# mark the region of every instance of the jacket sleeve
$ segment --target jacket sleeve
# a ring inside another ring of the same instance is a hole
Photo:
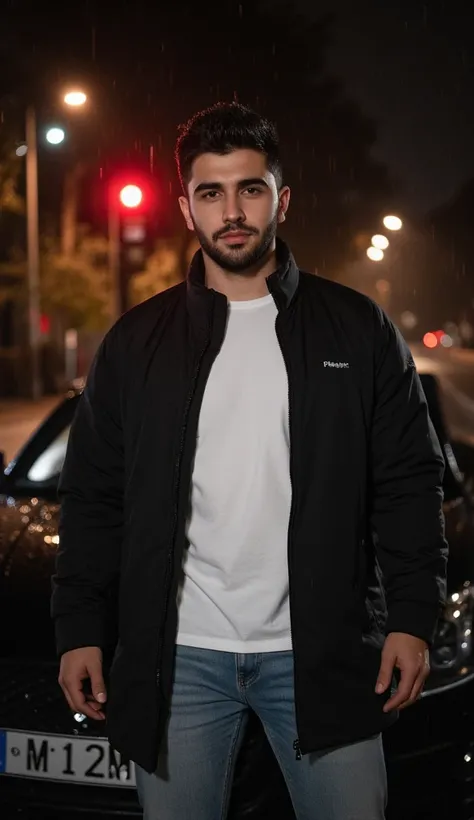
[[[58,654],[84,646],[104,646],[107,618],[106,603],[108,594],[119,572],[123,524],[123,442],[120,413],[120,395],[116,369],[113,330],[100,347],[93,364],[71,428],[66,457],[59,484],[59,494],[61,505],[56,573],[53,578],[52,613],[55,625]]]
[[[446,570],[448,550],[444,535],[443,489],[444,460],[440,446],[429,417],[427,404],[411,353],[400,333],[382,312],[376,307],[375,364],[375,403],[371,441],[372,526],[375,533],[377,557],[382,572],[388,611],[386,632],[406,632],[431,643],[446,591]]]

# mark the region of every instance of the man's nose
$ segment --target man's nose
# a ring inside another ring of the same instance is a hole
[[[246,217],[237,196],[229,196],[225,198],[224,202],[223,221],[226,223],[237,223],[245,221]]]

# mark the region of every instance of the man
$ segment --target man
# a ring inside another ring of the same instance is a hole
[[[443,462],[411,355],[398,332],[375,303],[354,291],[299,270],[289,250],[275,235],[289,208],[290,190],[283,184],[275,127],[245,106],[223,103],[197,115],[181,130],[176,155],[183,190],[180,205],[186,224],[201,242],[186,281],[128,312],[109,333],[98,352],[72,430],[61,484],[62,518],[53,605],[61,663],[60,682],[71,708],[101,721],[106,700],[111,744],[137,763],[138,789],[146,820],[216,820],[225,816],[235,761],[249,709],[258,714],[285,777],[298,820],[382,820],[387,795],[380,732],[420,695],[429,667],[428,652],[444,590],[447,551],[443,531],[441,482]],[[119,579],[119,636],[107,695],[102,674],[107,594]],[[81,687],[89,677],[93,696],[89,698]]]

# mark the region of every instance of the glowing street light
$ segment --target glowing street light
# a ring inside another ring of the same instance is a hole
[[[384,257],[384,253],[382,249],[372,246],[366,251],[368,257],[371,261],[378,262],[382,261]]]
[[[403,225],[402,221],[399,217],[392,215],[388,215],[383,219],[383,223],[385,227],[389,230],[394,231],[399,231]]]
[[[389,240],[385,236],[380,234],[377,234],[373,236],[371,241],[374,248],[382,250],[386,250],[389,245]]]
[[[87,95],[83,91],[77,90],[73,90],[65,94],[64,99],[65,104],[72,107],[79,107],[85,104],[87,100]]]
[[[52,127],[48,129],[46,134],[46,138],[49,143],[53,145],[57,145],[63,142],[65,138],[65,133],[63,129],[58,127]]]

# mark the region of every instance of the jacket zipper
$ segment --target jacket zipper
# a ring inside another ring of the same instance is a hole
[[[278,315],[275,326],[276,334],[287,373],[288,387],[288,421],[290,448],[290,476],[291,502],[288,529],[288,562],[289,584],[289,590],[291,590],[292,557],[291,542],[291,536],[293,527],[295,503],[295,496],[294,483],[292,479],[292,468],[291,464],[292,458],[292,429],[291,408],[290,369],[289,363],[285,355],[284,348],[278,328]],[[296,738],[293,743],[296,760],[300,761],[302,757],[299,738]],[[291,594],[290,597],[290,635],[293,647],[292,633],[291,608]]]
[[[209,347],[210,341],[210,328],[209,326],[206,342],[200,353],[196,367],[193,376],[190,390],[188,394],[185,406],[183,424],[182,424],[178,454],[175,464],[174,502],[174,513],[172,533],[167,558],[167,563],[165,579],[165,594],[161,617],[161,626],[157,659],[156,674],[156,682],[158,687],[160,684],[161,673],[160,666],[163,651],[166,615],[168,607],[172,573],[174,546],[178,521],[180,474],[180,469],[184,450],[189,412],[194,396],[199,375],[204,357]]]

